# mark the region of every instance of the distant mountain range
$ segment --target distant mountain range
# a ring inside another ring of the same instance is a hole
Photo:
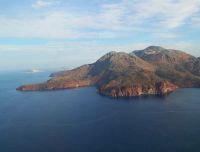
[[[46,82],[38,84],[23,85],[16,89],[23,91],[46,90],[50,90],[65,89],[81,87],[88,86],[96,86],[101,94],[108,96],[117,97],[125,97],[147,95],[164,95],[170,93],[174,91],[178,88],[195,87],[200,87],[200,59],[188,54],[178,50],[168,49],[163,48],[158,46],[151,46],[143,50],[134,51],[130,53],[118,52],[110,52],[106,54],[94,63],[92,64],[87,64],[71,70],[63,71],[51,74],[51,79]]]

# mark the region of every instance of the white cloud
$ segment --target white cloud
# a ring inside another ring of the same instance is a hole
[[[38,18],[25,19],[13,18],[0,17],[0,33],[1,37],[10,37],[27,38],[25,37],[34,38],[74,38],[78,37],[79,33],[73,29],[73,25],[76,24],[76,21],[66,14],[58,13],[50,13],[52,14],[43,15]]]
[[[200,25],[199,24],[198,18],[200,18],[200,0],[128,0],[122,0],[119,2],[106,4],[108,3],[101,4],[100,7],[97,7],[97,11],[87,12],[79,11],[73,12],[68,10],[67,8],[63,11],[54,11],[41,12],[34,16],[34,15],[22,18],[16,16],[12,17],[6,17],[0,16],[0,37],[41,38],[58,38],[62,39],[69,38],[106,38],[121,37],[126,36],[133,35],[134,32],[147,32],[158,37],[165,38],[172,38],[177,37],[173,30],[187,23],[189,19],[193,18],[194,15],[197,19],[191,23]],[[37,0],[33,5],[34,8],[42,8],[54,5],[59,3],[61,1],[53,0]]]
[[[36,9],[38,9],[50,6],[57,4],[59,4],[59,1],[55,0],[37,0],[33,5],[32,3],[32,7]]]
[[[200,11],[200,1],[198,0],[181,0],[176,2],[172,5],[170,2],[168,5],[168,9],[164,11],[165,20],[163,21],[163,25],[169,24],[168,25],[168,27],[171,28],[175,28],[181,26],[182,24],[186,24],[188,18],[192,17],[194,14]]]
[[[199,28],[200,26],[200,18],[198,17],[193,17],[191,21],[191,24],[194,26],[192,27]]]
[[[181,25],[186,23],[188,18],[192,17],[194,14],[199,13],[200,9],[200,1],[198,0],[147,0],[123,0],[122,2],[118,4],[119,8],[123,7],[130,12],[125,16],[128,20],[127,21],[134,23],[142,24],[144,23],[152,25],[157,25],[157,27],[174,28],[181,26]]]
[[[169,39],[173,39],[178,37],[178,34],[170,32],[157,32],[156,34],[156,31],[153,35],[158,38]]]

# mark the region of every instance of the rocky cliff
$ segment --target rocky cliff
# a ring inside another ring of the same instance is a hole
[[[90,64],[84,65],[75,69],[64,71],[59,72],[51,74],[51,79],[44,83],[25,85],[21,86],[17,89],[22,91],[49,90],[66,89],[87,86],[96,86],[101,94],[114,97],[136,96],[147,95],[161,95],[170,93],[174,91],[179,87],[200,87],[200,60],[191,55],[178,50],[166,49],[161,47],[155,46],[151,46],[143,50],[134,51],[130,53],[118,52],[109,52],[94,63]]]
[[[166,95],[176,90],[177,88],[177,86],[167,81],[162,81],[164,82],[160,82],[153,85],[139,85],[141,84],[136,85],[120,87],[116,88],[108,88],[104,87],[104,86],[99,89],[99,92],[104,95],[115,97],[125,97],[136,96],[153,95]]]

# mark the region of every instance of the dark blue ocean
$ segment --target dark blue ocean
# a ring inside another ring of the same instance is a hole
[[[181,89],[173,93],[166,97],[149,97],[126,99],[112,99],[99,95],[94,87],[83,88],[68,90],[33,92],[19,92],[14,89],[20,85],[26,83],[41,82],[48,79],[49,72],[46,72],[33,74],[16,71],[14,72],[0,72],[0,152],[200,152],[200,89]]]

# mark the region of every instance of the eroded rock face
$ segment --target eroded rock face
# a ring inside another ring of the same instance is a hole
[[[126,87],[127,86],[122,87],[108,88],[106,88],[103,86],[99,88],[99,93],[103,95],[114,97],[132,97],[136,96],[153,95],[163,95],[168,94],[175,91],[178,87],[175,85],[167,81],[163,81],[163,82],[156,83],[155,85],[143,86],[145,85],[134,85]],[[64,89],[76,88],[80,87],[84,87],[89,86],[91,85],[90,81],[86,80],[85,81],[81,81],[62,83],[47,83],[35,84],[25,85],[18,88],[17,89],[17,90],[26,91],[39,91]]]
[[[99,89],[100,93],[104,95],[115,97],[132,97],[136,96],[151,95],[163,95],[168,94],[175,91],[178,87],[175,85],[167,81],[163,81],[163,82],[156,83],[155,85],[143,86],[145,85],[133,85],[128,87],[110,88],[105,88],[104,86]]]

